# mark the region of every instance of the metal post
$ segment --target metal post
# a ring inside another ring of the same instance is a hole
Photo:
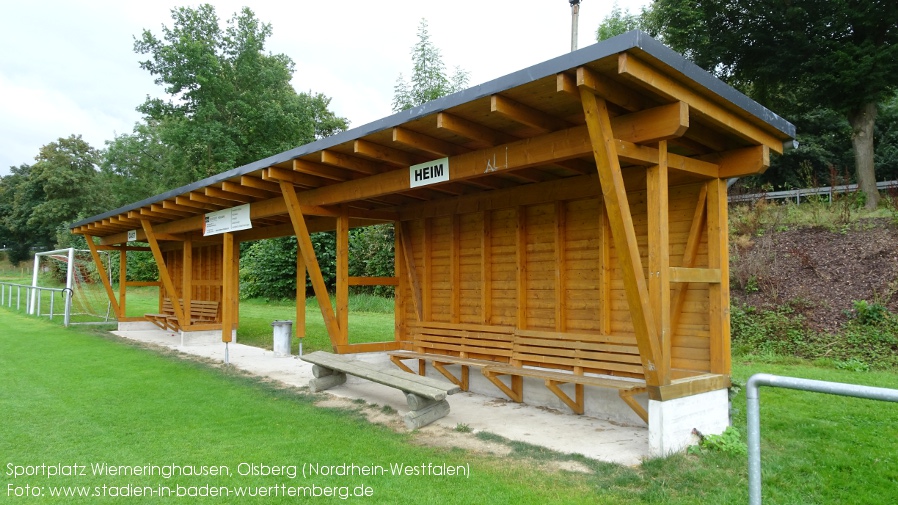
[[[38,285],[39,265],[39,254],[35,254],[34,258],[34,262],[32,283],[32,287],[36,287]],[[29,303],[27,309],[27,314],[33,314],[34,312],[35,305],[37,293],[33,290],[32,290]]]
[[[571,46],[571,52],[577,50],[578,46],[578,20],[579,14],[580,0],[569,0],[571,6],[572,12]]]
[[[763,374],[754,374],[748,381],[746,386],[747,408],[747,428],[749,471],[749,505],[761,505],[761,472],[760,449],[760,410],[759,387],[766,386],[784,388],[884,401],[898,402],[898,390],[892,389],[797,378]]]

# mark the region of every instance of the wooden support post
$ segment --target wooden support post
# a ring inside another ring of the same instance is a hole
[[[127,293],[127,247],[123,247],[119,249],[120,254],[119,263],[120,264],[119,269],[119,309],[120,313],[119,317],[122,318],[127,317],[126,301]]]
[[[669,250],[668,185],[667,142],[662,140],[659,144],[659,164],[647,169],[648,245],[648,284],[655,324],[661,342],[661,355],[657,365],[662,384],[670,384],[671,354],[671,309]]]
[[[293,225],[295,234],[312,283],[314,292],[332,344],[335,348],[341,334],[338,322],[334,313],[314,250],[300,205],[293,184],[282,180],[280,184],[282,193]]]
[[[232,338],[233,328],[236,321],[235,312],[236,296],[237,290],[234,284],[234,278],[233,271],[235,260],[235,251],[236,247],[233,233],[228,232],[223,234],[222,285],[222,300],[221,304],[222,318],[222,342],[231,342]]]
[[[481,290],[481,315],[483,324],[490,325],[492,318],[492,249],[491,226],[492,215],[491,211],[487,210],[482,213],[481,257],[481,273],[482,277]]]
[[[305,293],[306,289],[306,266],[301,249],[298,247],[296,257],[296,323],[294,327],[296,338],[304,338],[306,333],[306,315],[305,311],[306,303]]]
[[[349,277],[349,220],[347,215],[342,215],[336,219],[336,312],[338,324],[340,330],[337,345],[348,345],[348,321]]]
[[[712,373],[726,375],[731,374],[729,283],[727,205],[726,179],[715,179],[707,183],[708,252],[709,262],[709,269],[720,269],[720,284],[709,284],[710,326],[710,368]]]
[[[166,293],[171,300],[173,309],[178,322],[179,327],[183,328],[188,322],[183,311],[182,306],[178,301],[178,294],[171,278],[151,223],[147,220],[141,220],[142,226],[156,262],[160,278]]]
[[[99,255],[97,247],[93,240],[93,236],[89,235],[84,235],[93,260],[108,297],[112,306],[113,310],[119,319],[123,318],[124,316],[119,304],[115,297],[110,280],[106,274],[106,270]]]
[[[182,271],[181,290],[183,301],[183,306],[185,314],[191,314],[191,300],[193,299],[192,274],[192,240],[188,239],[182,243],[183,248],[182,253]],[[188,320],[188,325],[191,323]]]
[[[658,364],[661,352],[657,329],[643,272],[641,260],[631,214],[616,149],[616,143],[613,137],[606,103],[589,90],[581,87],[581,98],[604,198],[605,205],[624,280],[625,291],[647,384],[659,386]]]

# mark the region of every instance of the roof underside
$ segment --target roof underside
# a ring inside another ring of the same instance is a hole
[[[712,155],[760,146],[781,153],[783,144],[794,137],[794,126],[642,33],[634,31],[334,136],[323,139],[71,225],[72,232],[101,237],[106,244],[124,243],[127,230],[140,229],[142,219],[156,224],[202,220],[204,214],[248,203],[261,210],[253,213],[253,228],[280,226],[289,233],[290,218],[285,210],[264,211],[264,207],[283,209],[274,203],[282,200],[279,181],[292,181],[303,204],[318,208],[318,217],[346,213],[358,219],[393,220],[415,204],[597,173],[592,153],[579,151],[543,162],[525,163],[517,168],[419,188],[385,186],[384,192],[371,189],[387,180],[391,173],[408,173],[409,166],[444,157],[457,157],[481,152],[495,155],[496,149],[520,146],[530,140],[582,135],[585,122],[579,89],[585,86],[606,100],[612,119],[679,103],[687,127],[667,141],[670,153],[691,160],[709,160]],[[683,171],[671,176],[671,184],[698,177],[697,172]],[[172,233],[194,231],[195,226],[172,227]],[[641,163],[621,155],[622,167]],[[626,133],[635,145],[639,145],[639,131]]]

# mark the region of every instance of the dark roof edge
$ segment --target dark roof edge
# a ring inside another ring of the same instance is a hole
[[[750,113],[790,137],[794,137],[796,129],[793,125],[665,46],[644,32],[635,30],[560,56],[461,91],[391,115],[367,124],[268,157],[134,203],[70,224],[70,229],[114,216],[193,191],[198,189],[343,143],[484,97],[634,48],[639,48],[665,64],[687,76],[722,98]]]

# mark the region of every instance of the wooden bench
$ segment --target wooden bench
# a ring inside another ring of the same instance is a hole
[[[425,363],[430,362],[434,368],[464,391],[469,389],[469,367],[481,368],[498,364],[509,363],[512,355],[512,336],[515,328],[508,326],[495,326],[459,323],[423,322],[410,325],[414,351],[395,351],[388,353],[392,362],[407,372],[416,373],[403,363],[403,360],[415,359],[419,361],[418,374],[425,375]],[[459,378],[445,367],[451,364],[461,366],[461,373]]]
[[[584,386],[590,386],[617,389],[622,400],[648,424],[648,413],[632,396],[646,391],[640,355],[634,337],[567,333],[518,329],[514,332],[512,356],[509,364],[496,364],[482,368],[482,374],[513,400],[517,402],[523,402],[523,377],[531,377],[544,380],[547,387],[577,414],[584,414]],[[575,398],[571,397],[560,388],[561,384],[574,384]],[[511,376],[511,385],[506,385],[499,377]]]
[[[450,410],[446,397],[460,391],[459,387],[442,381],[402,371],[389,366],[384,367],[351,358],[322,351],[316,351],[305,355],[301,359],[313,364],[313,374],[315,378],[309,382],[310,389],[314,392],[325,390],[346,382],[346,373],[401,390],[405,394],[407,402],[411,411],[402,418],[409,429],[419,428],[447,415]]]
[[[212,323],[218,321],[220,303],[218,301],[196,300],[190,300],[190,324],[207,323]],[[162,312],[158,314],[145,314],[145,318],[154,324],[165,330],[180,331],[180,325],[175,314],[173,306],[170,298],[163,298]],[[179,299],[178,304],[184,301]]]

